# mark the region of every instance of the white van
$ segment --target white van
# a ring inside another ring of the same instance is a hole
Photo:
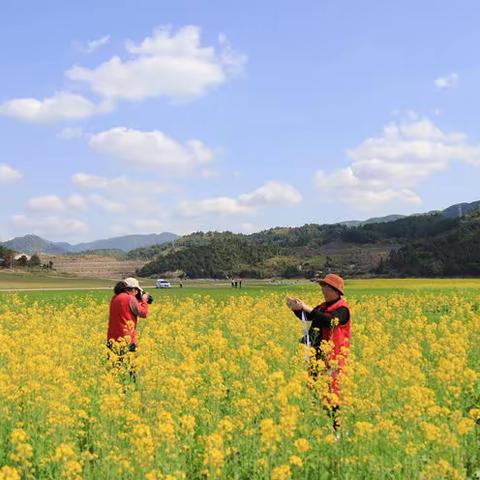
[[[170,282],[169,282],[164,279],[157,279],[155,286],[157,288],[171,288],[171,286]]]

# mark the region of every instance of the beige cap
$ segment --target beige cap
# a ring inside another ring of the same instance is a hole
[[[139,284],[138,280],[132,277],[127,277],[129,278],[124,279],[124,281],[127,287],[130,288],[136,288],[142,291],[143,291]]]

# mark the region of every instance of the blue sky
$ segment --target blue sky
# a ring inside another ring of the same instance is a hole
[[[457,202],[480,200],[480,135],[478,117],[480,71],[478,57],[480,7],[477,2],[298,1],[294,2],[147,1],[19,2],[7,0],[0,7],[0,140],[0,190],[1,240],[32,232],[53,240],[81,241],[123,234],[171,231],[182,234],[197,230],[226,229],[246,233],[274,226],[334,222],[394,213],[406,214],[442,208]]]

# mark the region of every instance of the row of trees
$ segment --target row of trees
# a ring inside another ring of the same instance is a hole
[[[0,267],[10,266],[12,264],[14,253],[13,251],[1,245],[0,246]]]
[[[8,268],[12,267],[27,268],[36,268],[53,269],[53,262],[51,261],[43,265],[38,254],[33,254],[30,258],[25,255],[20,256],[19,258],[15,259],[15,252],[5,247],[0,245],[0,268]]]
[[[35,268],[42,266],[40,258],[37,254],[33,254],[30,258],[30,259],[25,255],[20,256],[15,262],[16,266],[20,267],[24,267]]]

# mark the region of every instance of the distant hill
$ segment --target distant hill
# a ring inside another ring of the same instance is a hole
[[[438,239],[447,238],[452,258],[461,259],[455,270],[456,274],[470,274],[476,270],[472,265],[480,264],[480,254],[473,241],[480,241],[475,235],[467,235],[469,227],[476,232],[477,224],[474,219],[475,203],[463,205],[461,211],[457,204],[442,211],[413,215],[388,221],[364,222],[356,227],[343,224],[324,225],[308,224],[301,227],[279,227],[248,235],[225,232],[199,232],[179,238],[173,246],[166,244],[130,252],[129,256],[146,259],[150,253],[156,257],[137,272],[142,276],[165,276],[169,274],[182,275],[192,278],[271,277],[311,277],[331,271],[339,272],[349,277],[374,274],[403,275],[415,270],[417,275],[433,274],[437,271],[447,275],[452,271],[450,263],[435,270],[426,268],[414,270],[414,260],[436,258],[437,262],[442,262],[433,254],[411,254],[405,250],[413,245],[416,250],[438,248],[446,255],[445,241],[440,245]],[[458,245],[463,245],[464,253],[458,252]],[[459,211],[471,213],[459,217]],[[466,242],[461,241],[463,237],[469,237]]]
[[[51,254],[64,254],[68,253],[69,244],[63,243],[57,243],[46,240],[36,235],[29,234],[22,237],[16,237],[8,241],[2,243],[3,246],[14,251],[30,254],[41,252]]]
[[[474,210],[460,218],[454,219],[452,228],[438,234],[407,243],[397,250],[392,250],[385,261],[381,261],[375,273],[395,276],[441,277],[472,276],[480,276],[480,210]]]
[[[147,247],[152,245],[175,241],[180,236],[167,232],[159,234],[135,235],[130,235],[117,237],[72,245],[66,242],[52,242],[44,239],[38,236],[29,234],[22,237],[17,237],[1,244],[5,247],[15,251],[31,254],[39,252],[50,254],[61,255],[72,253],[78,253],[86,251],[110,251],[120,250],[124,252],[141,247]]]
[[[404,215],[398,215],[395,214],[382,217],[376,217],[370,218],[364,221],[359,221],[355,220],[349,221],[339,222],[339,224],[344,225],[348,227],[355,227],[375,223],[382,223],[395,221],[402,218],[407,217]]]
[[[157,244],[161,244],[174,241],[181,237],[177,235],[169,232],[165,232],[160,234],[134,235],[130,235],[98,240],[91,242],[77,244],[71,246],[70,251],[71,252],[75,253],[83,251],[102,250],[121,250],[125,252],[142,247],[146,247]]]
[[[477,201],[469,203],[460,203],[449,207],[440,212],[445,216],[449,218],[458,218],[467,215],[480,208],[480,201]]]
[[[443,210],[436,210],[425,213],[418,213],[413,215],[428,215],[438,213],[449,218],[458,218],[468,214],[476,209],[480,208],[480,201],[477,201],[469,203],[461,203],[450,206]],[[381,217],[373,217],[362,221],[358,220],[354,220],[339,222],[339,224],[349,227],[356,227],[374,223],[383,223],[395,221],[408,216],[405,215],[394,214]]]

